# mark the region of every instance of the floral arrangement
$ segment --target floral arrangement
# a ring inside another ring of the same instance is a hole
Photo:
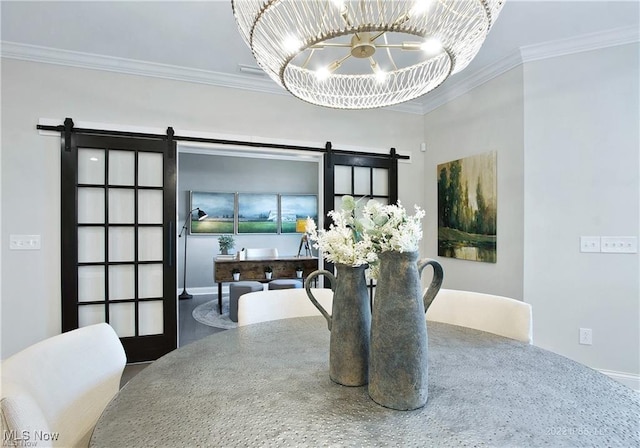
[[[318,230],[311,219],[307,219],[307,230],[315,248],[321,251],[326,259],[331,262],[357,266],[368,264],[373,268],[372,277],[375,277],[375,269],[379,253],[390,251],[406,252],[417,251],[423,234],[421,221],[426,213],[416,205],[414,216],[409,216],[399,200],[396,205],[385,205],[370,199],[365,206],[358,210],[358,202],[352,197],[347,195],[342,198],[342,207],[340,211],[330,211],[328,215],[332,218],[333,222],[328,230]],[[357,211],[361,218],[356,218]]]
[[[421,220],[425,216],[425,212],[416,205],[414,216],[409,216],[399,200],[397,205],[384,205],[371,199],[365,206],[362,213],[361,223],[365,233],[371,240],[374,248],[377,253],[389,251],[410,252],[419,250],[419,242],[423,237]]]
[[[350,196],[344,196],[342,200],[342,207],[340,211],[332,210],[328,214],[333,220],[329,230],[318,230],[313,219],[307,219],[307,231],[315,249],[320,250],[328,261],[335,263],[349,265],[354,267],[376,262],[377,258],[371,240],[361,233],[361,224],[355,218],[356,201]]]

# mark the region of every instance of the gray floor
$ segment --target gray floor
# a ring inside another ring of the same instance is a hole
[[[216,299],[215,295],[207,294],[209,295],[194,295],[192,299],[182,300],[179,301],[179,316],[178,320],[179,330],[179,347],[183,346],[215,333],[226,330],[208,326],[200,323],[193,319],[192,314],[194,308],[201,304]],[[122,376],[121,385],[125,384],[138,373],[150,364],[148,363],[138,363],[136,364],[129,364],[126,366]]]
[[[205,295],[194,295],[192,299],[182,300],[179,303],[179,317],[178,321],[179,329],[179,346],[181,347],[202,338],[226,330],[212,327],[202,324],[195,320],[192,315],[193,310],[199,305],[215,299],[217,296],[213,294]]]

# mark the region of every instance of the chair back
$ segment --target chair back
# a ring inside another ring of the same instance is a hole
[[[246,255],[246,259],[263,259],[278,258],[278,252],[277,248],[247,248],[245,251]]]
[[[4,422],[19,434],[23,431],[50,431],[58,434],[57,440],[52,441],[52,446],[77,447],[87,447],[94,427],[106,406],[119,390],[121,377],[126,361],[126,356],[120,340],[112,327],[103,323],[81,328],[52,337],[29,347],[3,361],[1,367],[2,397],[2,415]],[[34,440],[34,433],[30,432],[31,440]],[[47,428],[39,428],[45,424]]]
[[[430,321],[441,322],[475,329],[488,332],[529,343],[532,343],[532,310],[531,305],[524,302],[506,297],[460,290],[441,289],[426,313],[426,319]]]
[[[238,327],[256,323],[281,319],[321,315],[320,311],[314,306],[307,296],[305,289],[285,289],[281,290],[270,290],[245,294],[240,297],[238,303]],[[333,293],[331,289],[315,288],[311,290],[314,296],[327,311],[331,312],[332,308]]]

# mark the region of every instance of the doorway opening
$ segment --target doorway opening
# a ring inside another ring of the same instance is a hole
[[[227,145],[178,143],[177,196],[177,224],[181,229],[194,206],[191,201],[192,193],[255,193],[279,195],[316,195],[319,209],[319,226],[323,225],[321,213],[324,197],[323,154],[299,151],[240,147],[234,148]],[[193,298],[178,301],[178,345],[182,346],[223,330],[230,322],[227,315],[219,316],[217,306],[217,289],[213,277],[213,262],[220,253],[218,239],[222,234],[188,233],[188,228],[184,235],[176,241],[178,293],[186,289]],[[231,256],[243,248],[277,248],[279,254],[293,256],[298,253],[301,238],[299,233],[238,233],[235,228],[230,234],[234,240],[234,247],[228,252]],[[223,298],[227,297],[227,288],[223,288]],[[184,253],[187,247],[186,268]]]

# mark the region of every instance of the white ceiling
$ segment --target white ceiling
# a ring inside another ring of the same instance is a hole
[[[230,75],[245,88],[253,83],[264,86],[272,82],[260,76],[239,72],[239,65],[256,66],[253,56],[237,32],[230,1],[69,1],[2,1],[0,5],[2,50],[3,57],[20,57],[20,53],[33,53],[31,46],[78,52],[82,55],[97,55],[166,65],[209,72],[218,78]],[[476,59],[462,72],[454,76],[433,92],[414,102],[422,106],[433,96],[447,97],[447,91],[507,60],[521,59],[526,49],[545,48],[546,53],[553,55],[548,48],[597,48],[600,37],[609,42],[637,41],[640,22],[640,0],[615,1],[536,1],[506,0],[503,10]],[[274,93],[282,89],[273,83]],[[10,42],[12,51],[6,51]]]

